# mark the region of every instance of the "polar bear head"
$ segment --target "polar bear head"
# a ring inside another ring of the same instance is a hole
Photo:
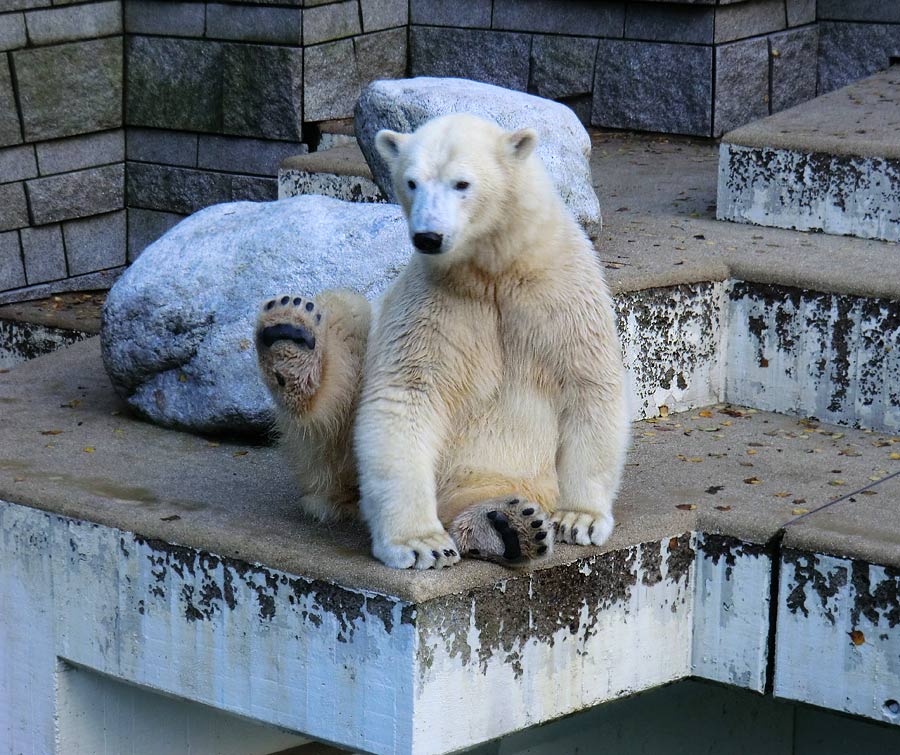
[[[375,146],[390,168],[397,197],[406,215],[413,244],[419,252],[444,259],[471,253],[476,242],[491,234],[502,233],[513,219],[517,196],[535,173],[542,173],[543,169],[533,152],[537,142],[537,133],[527,128],[509,132],[486,120],[470,114],[456,114],[437,118],[426,123],[410,135],[383,129],[376,134]]]

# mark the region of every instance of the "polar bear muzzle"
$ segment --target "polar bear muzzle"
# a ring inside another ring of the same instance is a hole
[[[443,239],[443,235],[435,232],[420,232],[413,235],[413,243],[418,251],[428,254],[436,254],[441,252]]]

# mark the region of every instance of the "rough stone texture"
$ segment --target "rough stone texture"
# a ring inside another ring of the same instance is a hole
[[[128,163],[127,180],[128,206],[188,215],[212,204],[240,200],[265,201],[275,199],[277,195],[277,180],[272,178],[237,175],[144,163]]]
[[[818,15],[819,19],[836,20],[900,23],[900,4],[883,0],[818,0]]]
[[[189,167],[197,167],[198,138],[196,134],[151,129],[129,128],[126,134],[126,154],[128,160],[156,163]]]
[[[413,26],[411,30],[410,68],[412,76],[455,77],[471,79],[525,92],[528,85],[531,37],[526,34],[506,32],[435,28]]]
[[[204,4],[197,2],[174,2],[170,0],[125,0],[125,29],[128,34],[151,34],[171,36],[202,37],[204,32],[205,14]]]
[[[271,421],[270,400],[258,377],[253,346],[253,323],[262,299],[285,290],[308,296],[330,287],[346,286],[372,297],[380,293],[403,266],[411,253],[405,223],[398,206],[351,204],[323,197],[306,196],[265,204],[239,203],[210,208],[183,221],[142,253],[114,287],[106,301],[102,337],[104,363],[117,391],[136,411],[158,423],[201,431],[265,430]]]
[[[28,211],[23,182],[0,184],[0,231],[4,231],[24,227],[29,224]]]
[[[26,276],[28,285],[33,285],[67,277],[67,268],[61,228],[58,224],[26,228],[20,230]]]
[[[278,175],[278,167],[282,160],[293,155],[304,153],[308,150],[307,145],[296,142],[276,142],[260,140],[201,135],[199,139],[198,168],[273,177]]]
[[[460,28],[491,28],[492,0],[468,0],[464,3],[449,3],[444,0],[410,0],[411,22],[415,24],[449,26]]]
[[[211,38],[252,42],[261,42],[300,45],[302,36],[302,11],[298,8],[272,8],[255,6],[209,3],[207,7],[206,24],[206,36]]]
[[[24,17],[22,13],[0,15],[0,51],[12,50],[25,46],[27,41]]]
[[[35,156],[34,147],[30,145],[0,149],[0,180],[5,182],[19,181],[37,176],[37,167]]]
[[[122,32],[121,2],[117,0],[75,6],[33,11],[26,14],[26,21],[29,38],[33,44],[42,45],[116,35]]]
[[[117,210],[124,206],[124,164],[112,165],[27,181],[27,187],[32,216],[35,224],[40,225]]]
[[[710,44],[713,42],[715,13],[712,8],[650,3],[631,3],[626,14],[625,38],[650,41],[700,43]]]
[[[364,32],[370,32],[407,25],[409,16],[408,9],[408,0],[361,0],[361,9]]]
[[[38,166],[42,175],[46,175],[71,171],[118,162],[124,161],[124,132],[120,130],[106,132],[41,143],[36,146]]]
[[[810,230],[900,242],[900,160],[746,147],[722,143],[717,218],[798,230]]]
[[[587,0],[571,0],[562,3],[551,0],[494,0],[492,27],[497,29],[597,36],[622,37],[625,19],[624,3],[600,3]]]
[[[278,195],[279,199],[305,195],[320,195],[351,202],[385,203],[387,199],[379,187],[369,177],[291,169],[283,169],[279,171]]]
[[[749,1],[716,7],[715,24],[715,42],[720,43],[773,32],[784,29],[786,21],[784,0],[753,0]]]
[[[826,93],[889,67],[891,59],[900,57],[900,25],[886,24],[864,24],[821,21],[819,25],[819,94]]]
[[[300,141],[303,116],[303,50],[284,47],[233,44],[227,46],[224,61],[223,92],[223,128],[226,133],[246,136]]]
[[[713,134],[717,136],[735,127],[769,115],[769,47],[765,37],[716,46],[714,125]]]
[[[691,45],[627,42],[616,40],[599,40],[591,123],[595,126],[646,130],[709,136],[712,126],[712,48]]]
[[[126,260],[126,211],[121,211],[68,222],[63,225],[63,230],[70,275],[81,275],[124,265]]]
[[[817,15],[817,0],[786,0],[786,10],[788,26],[797,26],[815,22]],[[818,7],[821,9],[821,3]]]
[[[133,262],[149,244],[155,241],[171,228],[183,219],[183,215],[172,213],[134,208],[129,208],[127,212],[128,216],[128,263]]]
[[[26,140],[43,140],[120,127],[122,122],[122,38],[109,38],[12,52]]]
[[[594,65],[598,41],[588,38],[534,35],[531,52],[531,69],[530,90],[539,96],[551,99],[559,99],[590,93],[593,87]]]
[[[768,38],[771,63],[771,111],[775,113],[816,97],[817,73],[818,30],[815,26],[773,35]]]
[[[9,66],[5,56],[0,56],[0,146],[4,146],[21,143],[22,137],[15,98]]]
[[[128,38],[126,49],[126,124],[134,126],[144,126],[179,130],[218,131],[222,124],[222,72],[224,64],[224,51],[222,43],[214,42],[133,36]]]
[[[305,45],[312,45],[333,40],[352,36],[361,33],[358,0],[347,0],[304,10],[303,25],[303,41]]]
[[[305,48],[305,95],[304,112],[306,121],[317,121],[352,117],[355,104],[363,87],[371,81],[380,78],[397,78],[405,75],[406,63],[407,37],[406,29],[394,29],[358,37],[353,40],[344,40]]]
[[[17,288],[26,284],[20,252],[18,232],[13,231],[5,233],[0,233],[0,291]]]
[[[374,136],[382,127],[409,133],[429,119],[456,112],[470,112],[493,121],[508,130],[526,127],[534,128],[539,136],[538,154],[542,159],[568,208],[591,236],[598,232],[600,223],[600,206],[592,186],[589,164],[590,139],[573,112],[562,104],[485,84],[457,79],[422,78],[409,80],[373,82],[360,97],[356,114],[356,135],[376,182],[392,202],[396,201],[388,169],[374,147]]]

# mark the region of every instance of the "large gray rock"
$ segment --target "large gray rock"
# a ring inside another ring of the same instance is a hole
[[[271,420],[271,402],[257,374],[253,329],[258,307],[263,299],[285,291],[311,296],[329,287],[349,287],[371,298],[381,293],[404,265],[411,253],[405,223],[398,206],[350,203],[319,196],[302,196],[269,203],[240,202],[213,206],[186,219],[145,250],[110,291],[104,308],[102,338],[104,363],[117,391],[139,414],[162,425],[204,432],[264,432]]]
[[[564,105],[538,97],[487,84],[455,78],[413,78],[415,79],[374,81],[363,92],[356,107],[356,135],[376,182],[392,203],[396,201],[388,168],[374,147],[375,133],[384,128],[410,133],[429,119],[453,113],[469,112],[493,121],[508,130],[529,127],[535,129],[539,136],[538,152],[568,208],[591,237],[596,236],[600,229],[601,219],[599,202],[593,189],[589,163],[591,144],[589,136],[573,111]]]

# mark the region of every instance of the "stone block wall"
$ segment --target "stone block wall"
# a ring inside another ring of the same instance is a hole
[[[447,0],[410,0],[410,63],[412,75],[464,76],[568,102],[585,122],[595,126],[712,136],[815,96],[817,40],[815,0],[699,0],[689,3],[576,0],[475,0],[463,4]]]
[[[277,168],[283,158],[305,152],[303,124],[350,117],[361,89],[371,80],[406,75],[408,0],[275,0],[247,0],[237,3],[125,0],[125,31],[127,178],[129,217],[129,260],[183,216],[212,204],[240,199],[268,200],[277,198]]]
[[[820,30],[819,85],[820,93],[831,91],[900,62],[900,3],[895,0],[818,0],[817,12]]]
[[[76,4],[39,0],[0,0],[0,292],[17,288],[22,299],[67,289],[102,287],[126,263],[125,140],[122,125],[123,80],[122,75],[122,8],[117,0]]]

